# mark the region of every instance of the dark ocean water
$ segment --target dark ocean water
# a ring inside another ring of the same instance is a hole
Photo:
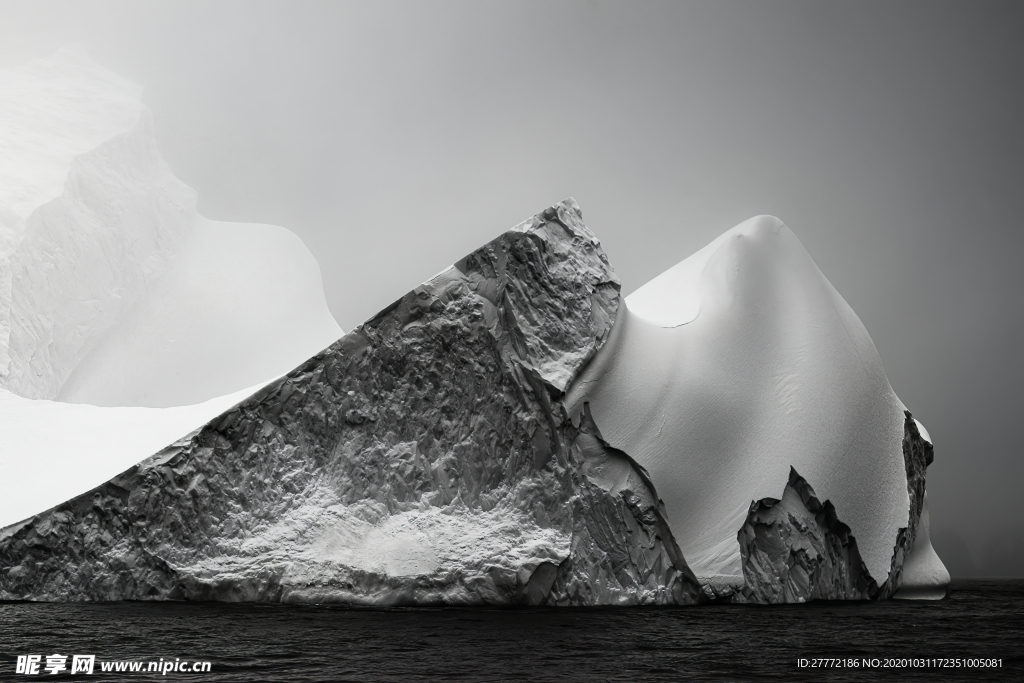
[[[0,680],[229,681],[731,681],[1024,680],[1024,580],[955,581],[949,597],[941,602],[821,603],[776,607],[714,605],[678,608],[573,609],[356,609],[339,607],[201,603],[0,604]],[[117,660],[210,660],[210,673],[101,673],[97,663],[94,675],[16,675],[16,655],[53,654],[96,654],[97,662]],[[1001,658],[1002,668],[881,668],[887,658]],[[878,658],[879,668],[810,669],[798,666],[799,658]]]

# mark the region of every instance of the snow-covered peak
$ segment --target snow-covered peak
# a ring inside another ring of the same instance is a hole
[[[646,321],[662,327],[675,327],[692,322],[698,315],[700,308],[700,282],[702,273],[712,256],[724,243],[741,235],[751,235],[760,230],[771,230],[777,232],[785,227],[782,221],[774,216],[761,215],[749,219],[722,234],[703,248],[651,280],[628,296],[626,300],[631,312]]]
[[[628,453],[648,470],[666,504],[673,531],[697,576],[737,576],[741,568],[737,535],[753,500],[782,497],[791,467],[796,469],[852,530],[871,575],[880,583],[888,576],[898,531],[908,525],[909,501],[903,454],[904,407],[891,389],[873,342],[858,317],[822,274],[792,231],[776,218],[760,215],[729,230],[709,245],[627,297],[609,341],[568,396],[573,410],[589,401],[595,421],[610,444]]]

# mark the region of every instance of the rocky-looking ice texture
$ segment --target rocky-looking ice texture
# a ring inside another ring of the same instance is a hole
[[[867,599],[877,597],[878,587],[861,559],[855,539],[847,526],[838,520],[834,507],[829,501],[819,502],[812,487],[792,468],[781,499],[766,498],[752,503],[745,522],[738,535],[741,552],[745,582],[742,593],[745,599],[762,603],[785,602],[802,602],[812,599]]]
[[[913,544],[924,492],[924,464],[919,464],[921,440],[912,441],[905,409],[890,387],[874,345],[860,320],[818,269],[793,233],[777,218],[762,215],[742,223],[628,297],[609,340],[572,389],[566,403],[572,415],[586,402],[609,444],[626,452],[648,471],[664,499],[673,532],[689,563],[709,594],[775,601],[800,601],[824,595],[888,597],[899,587],[904,560]],[[804,545],[839,573],[818,566],[824,577],[772,574],[772,569]],[[740,543],[748,531],[790,524],[774,515],[793,512],[794,526],[780,536],[785,542],[745,546],[766,553],[745,565]],[[762,586],[745,585],[751,576],[773,576]],[[877,593],[860,591],[864,578],[877,583]],[[856,554],[844,539],[856,538]],[[750,521],[752,503],[761,507]],[[794,469],[803,485],[791,482]]]
[[[609,335],[619,310],[619,285],[596,239],[582,223],[578,207],[569,199],[503,235],[413,291],[315,357],[202,428],[94,490],[0,532],[0,597],[50,600],[191,599],[345,602],[381,604],[676,604],[696,601],[701,593],[674,540],[650,477],[628,454],[608,444],[588,407],[582,403],[571,420],[562,404],[566,390]]]
[[[63,502],[102,483],[199,427],[251,395],[261,386],[256,386],[198,404],[165,408],[130,407],[104,408],[90,405],[24,398],[0,388],[0,528]]]
[[[932,460],[932,445],[919,434],[916,421],[907,411],[903,448],[911,506],[907,527],[901,528],[895,545],[891,570],[882,585],[871,576],[858,551],[856,539],[838,517],[830,501],[819,501],[809,483],[792,468],[782,499],[767,498],[752,503],[745,523],[738,535],[741,551],[744,585],[734,600],[766,603],[781,602],[801,602],[811,599],[843,600],[889,598],[899,589],[908,595],[916,590],[908,585],[907,571],[914,573],[917,563],[909,562],[909,553],[921,539],[917,535],[923,528],[927,544],[927,520],[922,518],[926,467]],[[950,580],[948,574],[941,588],[943,593]],[[918,579],[912,575],[909,582],[913,585]],[[937,585],[929,586],[934,594]]]
[[[195,404],[263,382],[286,372],[342,335],[326,307],[317,263],[298,238],[282,227],[212,222],[196,214],[196,193],[173,176],[157,149],[150,112],[140,103],[141,89],[67,48],[18,68],[0,70],[0,386],[20,396],[110,406],[166,406]]]

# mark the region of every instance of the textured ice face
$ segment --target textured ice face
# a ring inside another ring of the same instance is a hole
[[[194,193],[170,175],[155,149],[148,113],[138,99],[142,90],[72,50],[62,50],[50,58],[37,60],[19,68],[0,70],[0,147],[5,151],[0,157],[0,385],[28,397],[53,397],[88,345],[107,329],[145,283],[158,277],[194,222]]]
[[[259,385],[198,404],[162,409],[139,407],[102,408],[95,406],[23,398],[0,388],[0,527],[11,524],[54,506],[100,484],[196,429],[252,394]]]
[[[570,393],[569,404],[588,402],[608,442],[630,454],[651,473],[687,560],[699,576],[741,576],[737,536],[752,501],[780,496],[793,466],[851,529],[870,573],[880,584],[887,578],[899,529],[908,525],[909,501],[902,449],[904,408],[890,387],[871,339],[855,314],[823,276],[792,232],[776,218],[761,216],[737,226],[693,257],[698,267],[684,264],[669,271],[686,276],[659,277],[629,297],[609,343]],[[674,288],[693,287],[699,270],[699,290],[681,293]],[[640,312],[631,309],[636,298]]]
[[[674,541],[650,480],[628,455],[609,447],[586,410],[572,422],[561,403],[565,390],[607,338],[619,307],[619,283],[574,202],[566,200],[489,243],[407,295],[290,373],[191,435],[87,493],[0,533],[0,598],[71,599],[195,599],[427,604],[540,604],[561,605],[685,603],[697,600],[700,590]]]

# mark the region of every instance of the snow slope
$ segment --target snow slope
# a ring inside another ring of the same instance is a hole
[[[880,584],[888,577],[898,530],[908,524],[910,503],[902,448],[904,408],[889,385],[873,343],[856,315],[820,272],[793,233],[777,218],[759,215],[730,230],[706,248],[627,297],[611,339],[569,394],[567,402],[575,412],[587,401],[606,441],[628,453],[646,468],[666,505],[672,529],[693,572],[702,577],[742,577],[738,534],[752,501],[780,496],[793,466],[824,500],[832,501],[839,519],[850,527],[872,577]]]
[[[327,308],[316,262],[296,236],[281,227],[211,222],[196,214],[194,192],[173,176],[156,147],[151,116],[139,100],[141,90],[70,49],[17,68],[0,71],[0,303],[0,386],[22,396],[106,405],[162,406],[193,404],[261,382],[291,369],[342,335]]]

